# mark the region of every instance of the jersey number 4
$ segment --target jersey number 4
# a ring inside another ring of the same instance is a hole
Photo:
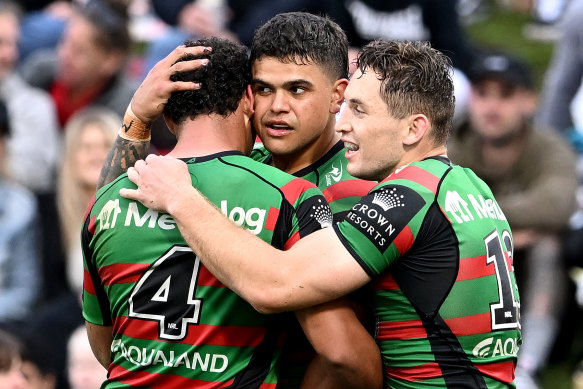
[[[187,334],[188,324],[199,324],[202,300],[195,298],[196,285],[200,267],[200,260],[189,247],[175,246],[153,263],[138,281],[134,287],[129,298],[129,317],[154,321],[158,322],[159,332],[159,338],[169,340],[183,340]]]
[[[494,231],[484,239],[486,250],[486,262],[489,265],[494,263],[498,288],[499,301],[491,305],[492,330],[499,330],[520,328],[519,321],[520,304],[515,295],[508,263],[506,259],[506,255],[511,257],[513,249],[512,239],[508,231],[503,231],[503,239],[506,252],[503,248],[497,231]]]

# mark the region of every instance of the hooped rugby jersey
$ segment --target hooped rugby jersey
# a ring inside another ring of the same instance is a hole
[[[342,141],[338,141],[329,151],[314,163],[292,174],[307,180],[318,186],[324,195],[332,211],[334,223],[341,222],[353,206],[375,186],[376,182],[357,179],[349,174],[346,168],[347,162],[345,155],[345,149]],[[315,354],[298,323],[291,317],[288,321],[291,327],[286,346],[284,358],[285,363],[282,369],[282,378],[277,389],[294,389],[300,387],[306,368]],[[272,155],[265,149],[261,143],[257,143],[251,154],[252,159],[268,164],[272,164]],[[361,291],[352,297],[360,302],[365,298]]]
[[[367,273],[373,278],[375,316],[377,320],[376,338],[382,353],[386,386],[392,388],[499,388],[515,387],[512,383],[521,339],[519,319],[520,303],[512,263],[513,241],[508,222],[487,185],[470,170],[452,164],[445,158],[437,157],[410,164],[390,175],[354,206],[344,221],[334,226],[338,236]]]
[[[349,174],[346,168],[347,162],[345,155],[345,149],[342,141],[338,141],[328,152],[317,161],[310,165],[292,174],[307,180],[313,183],[321,190],[329,204],[333,214],[335,223],[342,221],[352,206],[355,204],[373,188],[377,183],[375,182],[357,179]],[[259,144],[251,153],[251,157],[256,160],[267,164],[271,164],[272,160],[271,154]]]
[[[139,387],[144,388],[275,388],[278,377],[278,362],[282,344],[281,315],[263,315],[217,280],[204,266],[182,238],[175,222],[170,215],[148,209],[138,202],[121,197],[118,190],[123,187],[136,188],[125,174],[100,190],[86,218],[82,234],[85,269],[83,301],[83,313],[86,320],[97,325],[113,325],[112,361],[103,388]],[[188,166],[194,185],[232,221],[277,248],[288,249],[302,237],[332,223],[332,217],[323,195],[313,184],[246,157],[237,152],[225,152],[206,157],[189,159]]]

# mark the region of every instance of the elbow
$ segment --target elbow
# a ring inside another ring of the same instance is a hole
[[[289,305],[289,298],[283,293],[276,288],[259,288],[259,289],[251,293],[244,297],[252,306],[257,311],[262,314],[274,314],[292,310]]]

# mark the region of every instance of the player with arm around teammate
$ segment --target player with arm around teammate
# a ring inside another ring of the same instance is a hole
[[[256,31],[251,48],[252,79],[251,83],[254,99],[253,124],[265,147],[251,151],[252,158],[314,183],[321,189],[331,207],[335,222],[342,220],[354,204],[374,186],[373,182],[356,179],[347,172],[344,146],[334,128],[348,80],[348,43],[345,34],[339,26],[329,18],[303,12],[291,12],[275,16]],[[148,126],[161,111],[173,88],[189,87],[170,80],[170,64],[162,61],[149,76],[150,82],[145,82],[141,88],[145,93],[135,95],[131,105],[133,125],[141,123],[146,131],[133,139],[122,129],[102,172],[102,182],[113,179],[139,158],[145,158],[147,154],[149,134]],[[361,365],[356,349],[361,338],[369,335],[361,334],[362,326],[352,326],[350,320],[337,320],[331,317],[328,324],[321,323],[316,326],[321,331],[307,335],[325,348],[316,350],[319,354],[319,361],[331,376],[340,377],[352,369],[346,364]],[[298,388],[311,357],[310,347],[295,321],[289,320],[292,331],[286,342],[284,370],[280,388]],[[360,317],[366,316],[365,321],[372,322],[369,313],[357,306]],[[355,307],[354,301],[334,302],[338,307],[343,303],[347,308]],[[300,316],[305,331],[307,318]],[[338,380],[346,385],[346,380]]]
[[[96,356],[109,371],[104,387],[116,387],[121,383],[131,386],[166,387],[173,386],[271,388],[278,382],[278,363],[282,333],[279,315],[262,315],[214,278],[186,245],[171,217],[119,197],[118,190],[131,184],[125,175],[100,190],[85,222],[83,241],[86,270],[83,307],[91,343]],[[170,154],[188,162],[192,182],[206,187],[205,191],[232,221],[249,232],[282,249],[291,247],[301,238],[331,222],[331,214],[323,196],[314,185],[247,158],[254,137],[249,128],[249,117],[252,110],[252,97],[248,91],[249,73],[245,47],[217,39],[211,39],[193,44],[212,46],[212,52],[205,51],[203,57],[210,60],[207,65],[186,73],[181,71],[198,64],[176,63],[174,78],[180,83],[191,84],[193,80],[204,80],[201,88],[173,94],[164,109],[168,125],[179,141]],[[358,354],[369,362],[357,373],[362,375],[357,387],[375,386],[380,381],[380,360],[377,347],[371,338],[360,340],[367,354]],[[168,59],[174,63],[185,52],[201,54],[203,47],[177,49]],[[124,124],[122,131],[141,131],[134,120]],[[333,308],[323,312],[313,311],[314,320],[333,314]],[[336,310],[343,321],[348,316],[340,310]]]
[[[337,126],[347,149],[348,169],[353,176],[380,181],[378,185],[356,205],[341,224],[315,232],[287,251],[279,251],[233,228],[188,182],[183,164],[173,159],[151,156],[130,169],[128,177],[138,185],[138,190],[123,190],[122,195],[148,203],[154,208],[167,210],[175,219],[185,239],[216,276],[262,312],[275,312],[300,308],[334,299],[373,280],[374,294],[371,298],[377,319],[377,341],[381,349],[386,387],[497,388],[512,387],[518,349],[520,344],[519,299],[512,267],[512,235],[505,217],[485,183],[469,170],[451,163],[446,155],[446,139],[451,127],[454,105],[449,60],[425,43],[387,42],[377,41],[363,47],[358,60],[358,69],[345,92],[346,104]],[[175,185],[171,191],[164,191],[161,176],[173,178]],[[219,237],[208,232],[217,229],[223,231]],[[237,247],[228,246],[231,241],[237,241]]]

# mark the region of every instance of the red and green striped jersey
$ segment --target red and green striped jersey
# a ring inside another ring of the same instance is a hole
[[[338,141],[330,150],[314,163],[292,174],[307,180],[319,187],[329,204],[333,214],[333,219],[335,223],[342,221],[351,208],[377,184],[376,182],[361,180],[350,175],[346,168],[347,163],[343,142]],[[284,365],[282,369],[282,379],[277,389],[294,389],[300,387],[306,368],[315,354],[311,346],[305,337],[301,328],[298,323],[291,320],[292,325],[284,353]],[[272,164],[272,155],[265,149],[261,143],[257,143],[251,154],[252,159],[268,164]],[[360,300],[360,295],[353,298]]]
[[[521,342],[519,319],[519,296],[515,280],[512,261],[513,243],[509,224],[487,185],[470,170],[451,164],[444,156],[413,163],[390,175],[354,206],[344,221],[334,227],[340,239],[367,273],[373,278],[374,308],[377,324],[376,338],[382,353],[386,386],[393,388],[501,388],[514,387],[513,382],[518,349]]]
[[[347,162],[343,142],[338,141],[329,151],[314,163],[294,173],[293,176],[300,177],[313,183],[321,190],[329,204],[333,214],[335,223],[342,221],[353,205],[355,204],[373,188],[378,183],[358,179],[350,175],[346,168]],[[272,161],[272,156],[261,144],[257,144],[257,147],[251,152],[251,157],[256,160],[270,165]]]
[[[276,388],[283,327],[281,315],[261,315],[246,302],[218,281],[205,267],[185,243],[171,215],[150,210],[139,203],[119,196],[120,187],[136,188],[124,174],[115,181],[100,190],[86,219],[82,235],[85,267],[83,313],[86,320],[97,325],[111,325],[113,329],[112,360],[103,388],[220,388]],[[332,223],[332,217],[323,195],[313,184],[252,160],[237,152],[226,152],[187,161],[193,184],[232,221],[277,248],[286,249],[302,237]]]

